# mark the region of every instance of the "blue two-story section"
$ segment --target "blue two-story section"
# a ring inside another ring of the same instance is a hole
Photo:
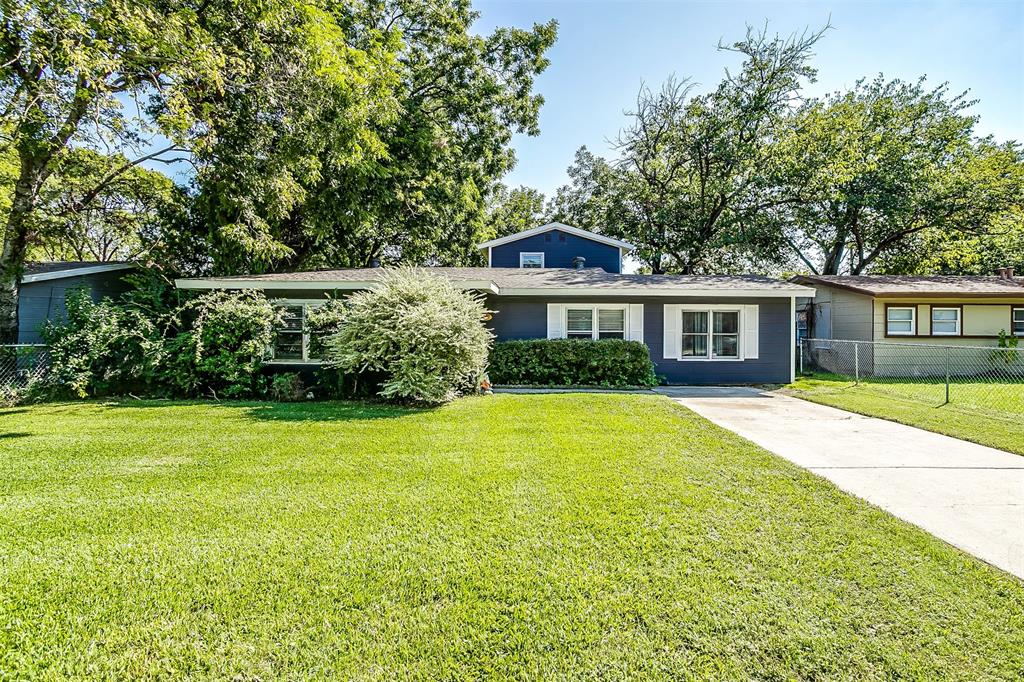
[[[634,247],[626,242],[559,223],[551,223],[523,232],[482,243],[477,247],[486,253],[489,267],[502,268],[600,268],[609,273],[620,273],[622,269],[622,259]]]

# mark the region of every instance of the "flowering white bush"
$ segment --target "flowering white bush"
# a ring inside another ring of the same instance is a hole
[[[341,330],[327,340],[327,360],[331,366],[345,372],[380,374],[383,378],[378,394],[386,398],[436,404],[452,400],[462,392],[473,390],[478,386],[484,371],[492,335],[483,322],[487,312],[482,298],[459,290],[446,279],[420,270],[402,269],[383,272],[376,289],[355,294],[349,298]]]

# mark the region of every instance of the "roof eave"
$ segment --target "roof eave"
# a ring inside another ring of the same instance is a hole
[[[93,266],[68,269],[25,275],[21,279],[21,283],[25,284],[101,273],[136,268],[138,264],[132,263],[118,263],[114,264],[106,263]]]

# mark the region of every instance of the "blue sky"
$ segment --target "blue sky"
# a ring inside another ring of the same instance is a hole
[[[701,91],[713,88],[721,78],[725,68],[738,66],[738,56],[715,50],[719,39],[727,42],[743,37],[746,24],[761,26],[767,19],[770,32],[787,34],[821,26],[830,20],[833,27],[818,44],[814,60],[819,80],[805,91],[815,95],[850,86],[859,78],[883,73],[890,78],[915,79],[924,74],[932,85],[948,80],[952,91],[970,90],[972,97],[981,101],[971,110],[981,118],[977,131],[1000,139],[1024,140],[1024,1],[984,2],[658,2],[476,0],[474,5],[481,15],[474,29],[485,34],[497,26],[527,26],[553,18],[559,21],[559,39],[549,54],[551,65],[537,80],[537,91],[545,96],[538,137],[517,136],[514,143],[520,162],[505,179],[506,184],[534,186],[549,195],[568,180],[565,171],[578,147],[585,145],[598,153],[608,153],[608,142],[626,122],[622,111],[630,107],[642,82],[656,88],[671,74],[696,80]]]

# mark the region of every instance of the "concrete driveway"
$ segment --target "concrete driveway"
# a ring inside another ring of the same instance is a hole
[[[829,480],[842,489],[864,499],[970,553],[1024,579],[1024,457],[885,420],[868,417],[774,393],[747,388],[666,388],[656,390],[713,422]]]

